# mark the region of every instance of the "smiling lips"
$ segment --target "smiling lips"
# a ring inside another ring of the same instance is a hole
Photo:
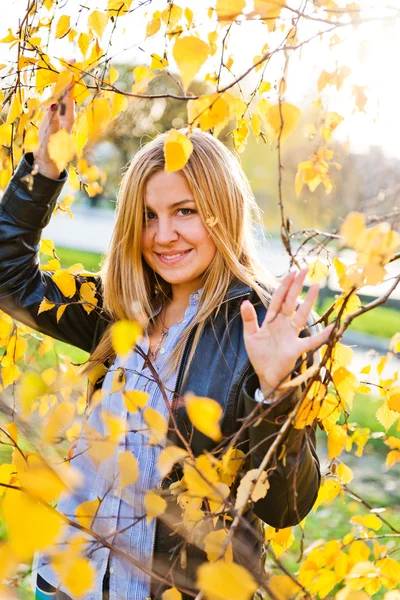
[[[182,260],[190,253],[191,249],[181,252],[174,252],[159,254],[161,253],[155,253],[157,257],[163,264],[174,265],[181,261]]]

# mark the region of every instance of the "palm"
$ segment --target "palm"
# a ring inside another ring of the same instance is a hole
[[[296,309],[307,269],[303,269],[296,277],[292,272],[284,279],[272,297],[264,322],[259,327],[255,310],[250,302],[243,302],[241,311],[244,327],[244,340],[249,359],[260,380],[263,389],[274,388],[285,378],[289,376],[295,365],[298,358],[304,353],[316,348],[326,341],[331,333],[332,327],[327,328],[311,336],[299,337],[300,332],[306,324],[319,290],[318,286],[312,286],[307,294],[303,303]]]

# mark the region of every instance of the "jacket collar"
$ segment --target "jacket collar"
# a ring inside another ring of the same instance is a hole
[[[235,280],[232,284],[224,298],[224,303],[238,297],[251,294],[253,290],[251,287],[239,280]]]

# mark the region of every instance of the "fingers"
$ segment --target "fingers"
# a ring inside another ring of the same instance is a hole
[[[282,304],[280,309],[285,315],[290,316],[295,312],[298,301],[298,298],[303,288],[304,281],[308,271],[308,268],[304,268],[299,271],[297,275],[294,279]]]
[[[59,101],[59,112],[61,119],[62,128],[64,128],[70,133],[72,129],[75,119],[75,112],[74,91],[74,77],[70,84],[66,89]]]
[[[316,348],[325,343],[328,339],[335,325],[336,324],[332,323],[321,331],[311,336],[303,338],[299,338],[298,342],[299,342],[301,349],[301,353],[310,351]]]
[[[282,304],[285,299],[291,285],[295,276],[295,272],[291,271],[284,277],[281,283],[272,296],[268,310],[269,315],[272,316],[280,310]]]
[[[296,311],[292,319],[297,328],[303,328],[306,324],[314,304],[317,299],[319,292],[319,284],[315,284],[309,288],[304,300]]]
[[[254,335],[259,329],[256,311],[250,301],[246,300],[241,304],[240,310],[243,322],[244,336],[245,337]]]

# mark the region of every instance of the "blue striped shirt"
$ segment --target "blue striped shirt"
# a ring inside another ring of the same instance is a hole
[[[168,410],[157,383],[152,379],[150,371],[138,353],[134,352],[124,361],[117,359],[106,375],[102,388],[104,395],[99,405],[94,408],[88,419],[88,425],[101,435],[106,433],[101,413],[106,411],[123,420],[126,425],[127,432],[114,455],[96,466],[86,451],[90,441],[88,432],[80,438],[72,462],[73,467],[79,470],[83,480],[73,494],[62,494],[57,509],[74,521],[76,508],[83,502],[103,498],[91,528],[128,555],[134,558],[147,567],[151,566],[156,521],[147,522],[145,516],[144,498],[146,490],[160,486],[161,478],[156,466],[157,458],[162,449],[160,445],[149,445],[146,433],[141,431],[148,429],[140,412],[133,413],[127,411],[121,392],[110,392],[115,369],[121,366],[125,368],[126,380],[125,389],[145,390],[150,396],[147,406],[152,407],[168,419]],[[87,554],[96,570],[95,587],[84,596],[82,600],[98,600],[102,598],[103,579],[108,565],[110,578],[109,600],[143,600],[150,595],[149,577],[140,569],[88,537]],[[170,402],[176,383],[177,372],[168,376],[166,372],[166,361],[181,337],[183,331],[192,320],[197,310],[201,289],[190,296],[189,305],[181,322],[171,326],[154,365],[165,387]],[[134,454],[138,462],[140,474],[135,484],[125,488],[120,494],[117,476],[118,454],[128,450]],[[68,594],[69,590],[63,587],[49,562],[49,557],[43,554],[39,556],[38,572],[47,582]],[[70,543],[75,536],[83,535],[73,526],[64,528],[61,543]],[[147,355],[150,340],[145,336],[139,345]]]

